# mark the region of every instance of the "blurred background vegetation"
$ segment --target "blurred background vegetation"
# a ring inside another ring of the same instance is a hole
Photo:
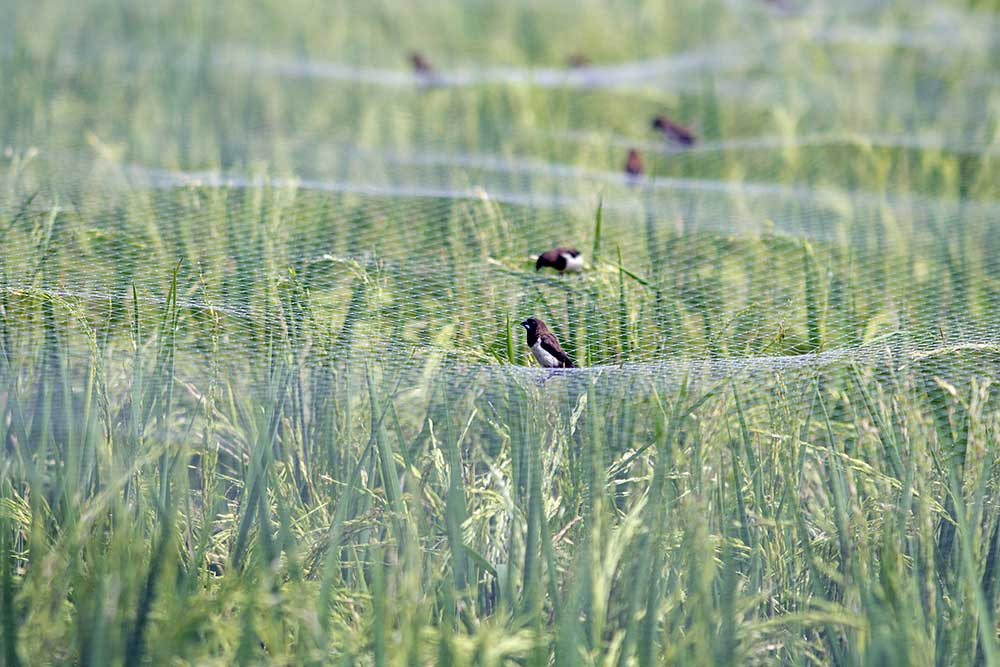
[[[0,645],[6,664],[520,664],[997,664],[997,468],[1000,272],[999,9],[992,3],[673,2],[349,3],[124,3],[95,0],[83,6],[0,4],[0,174]],[[553,373],[533,368],[517,322],[532,314],[546,320],[583,370]],[[532,255],[561,243],[582,249],[588,264],[582,277],[535,273]],[[690,126],[698,140],[685,151],[668,145],[649,125],[661,113]],[[621,175],[628,148],[640,150],[647,173],[636,181]],[[409,71],[412,50],[431,61],[432,76]]]

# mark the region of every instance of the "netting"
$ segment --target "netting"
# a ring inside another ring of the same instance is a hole
[[[61,5],[4,8],[0,112],[0,413],[5,609],[24,608],[24,621],[5,615],[3,647],[16,659],[55,644],[70,662],[257,659],[316,664],[384,651],[413,664],[444,660],[420,633],[431,633],[461,662],[504,640],[492,662],[603,661],[607,664],[875,661],[908,642],[945,665],[994,660],[1000,527],[995,453],[1000,412],[992,385],[1000,368],[1000,11],[986,3],[804,2],[462,4],[432,7],[271,4],[248,11],[231,3],[127,5],[105,0],[74,12]],[[539,369],[518,323],[532,315],[546,321],[578,368]],[[534,270],[537,254],[562,244],[583,251],[581,274]],[[686,124],[697,137],[691,147],[672,144],[650,127],[660,113]],[[208,629],[207,616],[231,614],[244,628]],[[641,152],[644,174],[623,172],[629,149]],[[407,68],[411,49],[431,61],[427,72]],[[190,635],[170,628],[170,616],[189,618]],[[45,582],[54,566],[66,571],[65,583]],[[115,572],[133,554],[134,572]]]

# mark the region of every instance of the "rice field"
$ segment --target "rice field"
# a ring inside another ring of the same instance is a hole
[[[0,3],[0,608],[0,654],[5,665],[604,665],[1000,665],[1000,400],[1000,7],[989,1],[772,0],[394,3],[88,2]],[[539,369],[519,322],[544,318],[577,369]],[[536,270],[536,256],[557,245],[579,248],[586,264],[579,275]],[[651,126],[658,115],[684,126],[692,142],[672,141]],[[624,173],[630,149],[641,157],[642,174]]]

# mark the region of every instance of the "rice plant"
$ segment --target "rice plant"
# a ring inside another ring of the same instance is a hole
[[[0,651],[6,665],[454,665],[997,664],[1000,542],[998,402],[1000,274],[997,61],[1000,12],[988,3],[627,2],[405,5],[338,3],[143,3],[95,0],[82,7],[3,5],[0,120]],[[579,369],[537,369],[517,322],[543,316]],[[562,244],[584,251],[581,275],[535,271],[535,255]],[[668,145],[649,124],[664,112],[684,120],[698,138],[686,149]],[[629,147],[645,156],[642,177],[621,174]],[[419,50],[426,67],[410,72],[408,53]]]

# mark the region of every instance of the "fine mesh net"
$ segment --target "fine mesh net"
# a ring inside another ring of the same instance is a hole
[[[394,3],[319,8],[293,0],[246,10],[231,3],[119,3],[106,0],[72,12],[61,3],[26,10],[15,6],[0,60],[0,176],[0,402],[4,452],[3,521],[27,618],[18,652],[60,641],[115,610],[81,607],[76,621],[57,618],[30,579],[43,558],[85,543],[94,562],[71,572],[76,585],[97,586],[110,559],[95,523],[118,535],[118,513],[138,517],[135,544],[168,541],[141,512],[170,517],[180,570],[246,577],[205,604],[261,610],[229,596],[257,591],[256,567],[295,589],[318,620],[291,640],[260,618],[248,652],[344,658],[369,649],[335,637],[330,622],[353,628],[352,596],[389,584],[420,590],[393,622],[404,629],[427,609],[434,629],[454,624],[474,638],[490,618],[508,618],[512,656],[556,655],[588,636],[584,652],[643,665],[643,646],[683,646],[663,661],[704,662],[690,626],[720,637],[733,606],[753,628],[732,641],[734,661],[838,662],[896,645],[908,631],[882,620],[890,603],[860,583],[891,558],[924,627],[938,617],[937,642],[979,626],[971,651],[990,657],[996,591],[987,556],[998,554],[994,475],[1000,335],[1000,16],[995,7],[895,2],[519,3],[411,8]],[[519,323],[530,316],[545,319],[578,369],[538,369]],[[578,247],[586,260],[580,275],[534,270],[538,253],[559,245]],[[650,127],[659,113],[683,121],[697,137],[690,147],[671,143]],[[147,655],[197,654],[185,638],[171,636]],[[93,631],[104,651],[118,651],[114,623]],[[984,590],[966,612],[940,600]],[[622,171],[630,148],[643,156],[642,176]],[[409,50],[420,49],[434,69],[411,72]],[[140,612],[124,612],[122,636],[133,638]],[[190,601],[161,597],[160,619]],[[211,631],[217,657],[238,643]],[[151,574],[161,565],[154,547],[142,547]],[[691,568],[698,557],[719,567],[699,574]],[[40,550],[45,529],[62,547]],[[956,532],[978,535],[955,552]]]

